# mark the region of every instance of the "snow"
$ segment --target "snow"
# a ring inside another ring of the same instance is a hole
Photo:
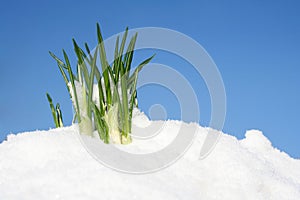
[[[158,172],[140,175],[135,175],[118,172],[102,165],[93,158],[84,147],[78,133],[78,126],[75,124],[69,127],[41,131],[27,132],[8,136],[7,140],[0,144],[0,199],[10,200],[29,199],[73,199],[106,199],[120,200],[136,199],[140,200],[149,199],[165,200],[224,199],[300,199],[300,160],[294,159],[273,147],[271,143],[260,131],[254,130],[247,131],[245,139],[239,140],[232,136],[223,134],[211,154],[203,160],[199,160],[199,152],[209,129],[201,127],[194,123],[187,124],[179,121],[151,121],[142,113],[135,111],[133,122],[135,126],[134,132],[141,128],[145,130],[155,127],[150,124],[164,124],[163,129],[159,135],[150,139],[151,143],[144,140],[134,142],[127,147],[129,152],[138,149],[145,152],[150,152],[157,148],[162,148],[166,145],[166,141],[174,137],[174,133],[179,126],[183,124],[189,127],[197,127],[197,134],[194,141],[184,156],[172,165]]]

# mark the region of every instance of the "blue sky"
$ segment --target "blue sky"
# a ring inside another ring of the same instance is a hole
[[[65,49],[74,60],[72,42],[73,37],[81,44],[88,42],[91,46],[96,45],[96,22],[100,22],[105,38],[124,30],[126,26],[133,28],[151,26],[169,28],[183,33],[193,38],[203,46],[213,59],[218,67],[225,85],[227,97],[227,116],[223,131],[242,139],[246,130],[251,129],[260,129],[270,139],[274,146],[286,152],[294,157],[300,158],[300,133],[299,129],[300,119],[300,95],[299,91],[300,83],[300,2],[295,0],[263,1],[256,0],[244,1],[166,1],[84,1],[12,1],[1,2],[0,11],[0,56],[1,60],[0,71],[0,140],[5,138],[8,133],[15,133],[39,129],[46,130],[54,126],[45,93],[49,91],[55,102],[60,102],[66,125],[71,123],[72,111],[66,88],[54,61],[48,54],[49,50],[61,56],[61,48]],[[187,72],[180,67],[188,64],[162,52],[158,52],[155,62],[163,62],[177,69],[190,78],[201,102],[201,124],[207,127],[209,120],[209,95],[205,89],[205,84],[194,77],[192,71]],[[140,105],[146,112],[150,104],[159,103],[169,105],[170,118],[176,118],[178,109],[175,104],[168,104],[168,98],[173,98],[166,92],[158,103],[157,95],[149,95],[155,88],[145,88],[139,92]],[[162,88],[156,88],[158,92]]]

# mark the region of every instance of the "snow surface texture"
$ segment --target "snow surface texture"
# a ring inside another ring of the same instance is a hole
[[[203,160],[198,160],[200,150],[208,130],[195,124],[189,124],[189,126],[197,126],[198,132],[195,141],[183,157],[166,169],[151,174],[139,175],[124,174],[103,166],[92,157],[83,146],[77,134],[78,125],[46,131],[27,132],[16,135],[9,135],[7,140],[0,144],[0,199],[6,200],[17,199],[43,200],[64,199],[71,200],[82,199],[125,200],[139,199],[160,200],[231,199],[256,199],[280,199],[300,199],[300,160],[293,159],[286,154],[272,147],[270,141],[259,131],[255,130],[247,131],[245,139],[239,140],[229,135],[223,134],[212,153]],[[176,130],[181,122],[175,121],[166,121],[163,133],[172,135],[172,130]],[[151,123],[142,113],[135,112],[133,123],[143,125]],[[152,140],[146,149],[150,149],[151,145],[157,146],[158,140]]]

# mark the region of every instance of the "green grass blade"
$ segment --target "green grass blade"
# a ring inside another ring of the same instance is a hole
[[[63,52],[67,68],[69,74],[70,80],[72,87],[74,95],[75,103],[76,108],[75,109],[77,116],[78,122],[80,122],[81,121],[80,110],[79,106],[77,93],[75,85],[75,83],[72,70],[70,64],[69,59],[65,51],[63,49]]]
[[[89,60],[91,61],[92,59],[91,52],[89,47],[87,43],[83,44],[85,45],[85,48],[89,56]]]
[[[103,39],[100,28],[99,24],[97,22],[97,28],[98,44],[100,48],[100,56],[102,71],[105,87],[106,98],[107,106],[108,111],[112,103],[112,100],[109,75],[107,68],[110,67],[107,61],[104,45]]]
[[[101,116],[104,116],[105,110],[105,100],[102,84],[100,79],[98,82],[98,84],[99,98],[100,110]]]
[[[92,118],[91,107],[90,107],[92,103],[93,88],[94,84],[95,70],[96,66],[96,62],[97,58],[98,49],[97,47],[94,53],[94,55],[92,59],[91,71],[89,80],[88,89],[88,100],[87,104],[88,108],[87,106],[88,115],[90,119]]]
[[[119,35],[116,40],[115,50],[114,57],[113,68],[113,72],[114,76],[111,77],[114,79],[115,85],[118,82],[119,70],[118,60],[119,52],[118,53],[119,49],[118,51],[119,47]]]
[[[100,140],[101,138],[104,142],[105,143],[109,144],[109,133],[108,126],[105,121],[101,115],[100,111],[95,104],[93,104],[93,108],[94,112],[95,122],[98,134],[99,134]]]
[[[75,53],[76,53],[78,61],[78,65],[81,67],[84,77],[85,82],[88,86],[89,75],[88,74],[88,70],[86,66],[86,64],[84,58],[85,57],[82,49],[80,49],[80,48],[76,42],[75,39],[72,39]]]
[[[91,54],[90,49],[87,43],[85,43],[85,47],[88,54],[90,55]]]
[[[129,75],[129,74],[131,67],[134,51],[135,44],[137,39],[137,32],[132,38],[129,44],[124,58],[125,72],[126,73]]]
[[[153,55],[147,59],[145,60],[141,63],[140,63],[136,69],[139,73],[140,72],[142,68],[146,65],[153,59],[156,54]]]
[[[124,114],[124,109],[122,105],[120,94],[118,88],[118,83],[113,83],[113,106],[117,106],[118,107],[117,112],[119,113],[117,113],[119,121],[118,119],[118,126],[119,130],[123,130],[124,122],[123,118]],[[109,72],[110,76],[113,76],[113,71],[109,68],[107,68]]]
[[[134,80],[132,88],[134,88],[134,90],[131,95],[129,105],[130,103],[129,108],[129,126],[130,130],[129,130],[131,133],[131,129],[132,115],[133,109],[135,102],[137,93],[136,88],[138,76],[138,72],[137,70],[134,74]]]
[[[68,89],[69,92],[69,90],[68,85],[69,81],[66,74],[64,70],[64,68],[66,69],[64,62],[62,61],[58,58],[51,52],[49,50],[49,54],[57,61],[57,64],[62,75],[66,85]]]
[[[121,44],[119,52],[117,67],[118,65],[118,72],[116,78],[117,76],[117,81],[119,78],[119,72],[122,71],[123,73],[124,69],[124,65],[122,65],[123,51],[124,53],[125,44],[127,39],[128,31],[128,27],[126,27],[125,33],[124,33]]]
[[[124,66],[122,61],[123,53],[127,37],[128,33],[128,27],[127,27],[123,36],[120,48],[118,52],[118,53],[117,57],[115,54],[114,62],[115,60],[114,65],[115,67],[113,71],[114,71],[115,77],[115,83],[119,82],[120,75],[121,69],[123,73],[124,69]],[[119,41],[119,36],[117,39],[117,44]],[[116,44],[116,47],[120,45]]]
[[[66,67],[64,62],[60,59],[53,53],[50,51],[49,52],[49,53],[51,56],[52,57],[56,60],[59,65],[64,68],[67,69],[67,67]]]
[[[118,105],[119,103],[119,109],[123,110],[122,109],[121,102],[120,98],[121,100],[120,95],[118,89],[118,83],[113,83],[113,97],[112,101],[113,99],[113,104],[117,103]],[[113,70],[112,72],[111,68],[107,68],[109,73],[112,78],[113,76]]]
[[[53,103],[52,99],[48,93],[46,93],[46,94],[50,107],[53,119],[56,127],[59,127],[59,124],[57,118],[55,109]]]
[[[97,82],[101,79],[101,75],[99,70],[97,66],[95,69],[95,74]],[[90,49],[87,43],[85,43],[85,47],[87,52],[89,55],[90,60],[89,64],[91,65],[92,56],[91,53]]]
[[[122,60],[122,58],[123,54],[126,41],[128,33],[128,27],[126,27],[125,32],[123,36],[120,48],[119,55],[119,59]]]
[[[62,112],[61,113],[59,102],[58,104],[57,102],[56,107],[57,120],[59,127],[63,127]]]
[[[82,50],[81,52],[80,48],[76,42],[74,38],[72,40],[74,48],[74,50],[76,54],[78,60],[80,64],[83,63],[84,59],[83,55],[82,54]]]
[[[155,54],[153,55],[149,58],[145,60],[141,63],[140,63],[136,69],[135,69],[133,73],[130,77],[128,81],[128,87],[131,91],[132,89],[130,88],[133,88],[132,85],[134,81],[135,77],[135,74],[136,72],[139,73],[145,65],[146,65],[152,60],[155,55]]]
[[[127,91],[128,93],[127,86],[127,81],[126,74],[123,74],[125,75],[121,77],[121,84],[122,100],[123,113],[123,117],[122,120],[124,120],[124,124],[122,128],[122,131],[126,138],[129,131],[129,125],[128,121],[129,117],[128,108],[128,96]]]
[[[97,66],[97,64],[95,70],[95,75],[97,82],[100,80],[101,80],[101,75],[99,70]]]

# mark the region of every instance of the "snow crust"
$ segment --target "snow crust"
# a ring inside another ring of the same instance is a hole
[[[47,131],[41,131],[27,132],[8,136],[7,140],[0,144],[0,200],[39,199],[48,200],[59,199],[86,199],[121,200],[135,199],[139,200],[150,199],[164,200],[225,199],[253,199],[257,200],[276,199],[300,199],[300,160],[294,159],[273,147],[271,143],[260,131],[250,130],[246,132],[245,139],[239,140],[232,136],[223,133],[213,152],[203,160],[199,160],[199,153],[208,130],[195,124],[185,124],[191,126],[197,126],[198,131],[194,142],[184,156],[171,166],[155,173],[140,175],[125,174],[113,170],[102,165],[94,159],[83,146],[77,134],[78,128],[76,124],[69,127],[54,129]],[[158,139],[153,139],[150,144],[144,143],[133,143],[132,146],[142,144],[147,149],[164,144],[168,134],[172,135],[182,122],[176,121],[160,121],[165,124],[162,138],[158,135]],[[133,122],[137,127],[147,129],[152,122],[142,113],[135,110]]]

